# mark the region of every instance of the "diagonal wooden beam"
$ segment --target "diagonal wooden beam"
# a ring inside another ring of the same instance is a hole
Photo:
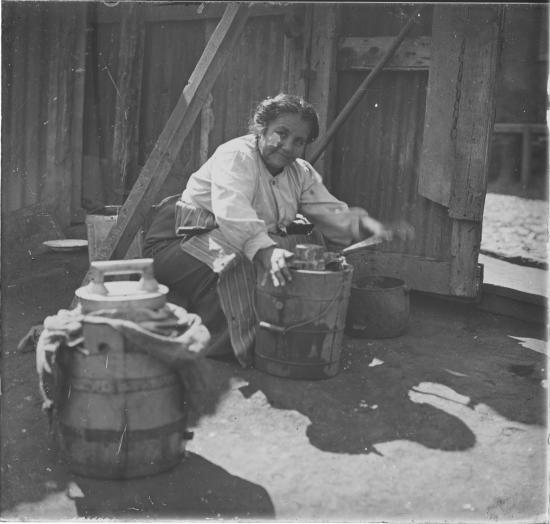
[[[167,177],[178,153],[201,110],[234,44],[244,28],[248,13],[246,4],[232,3],[227,6],[222,18],[214,31],[177,103],[120,212],[116,223],[107,236],[99,252],[99,260],[122,259]]]
[[[173,111],[120,211],[117,222],[112,228],[99,249],[97,258],[101,260],[122,259],[134,237],[154,202],[174,163],[176,156],[200,112],[232,48],[244,28],[248,15],[248,8],[246,3],[230,3],[208,42]],[[83,285],[89,282],[89,272],[84,279]]]

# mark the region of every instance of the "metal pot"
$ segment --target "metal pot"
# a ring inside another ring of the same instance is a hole
[[[352,285],[346,321],[346,331],[349,335],[361,338],[371,338],[375,339],[396,337],[402,334],[408,326],[409,312],[409,289],[402,280],[384,276],[373,276],[361,279]]]

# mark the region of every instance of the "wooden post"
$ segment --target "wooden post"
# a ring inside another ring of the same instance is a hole
[[[320,124],[320,135],[323,136],[327,131],[330,123],[334,118],[336,99],[336,81],[337,77],[336,62],[338,49],[339,21],[340,7],[336,4],[316,4],[313,8],[311,57],[309,69],[312,73],[310,80],[308,101],[314,105],[318,112]],[[326,185],[330,188],[331,177],[330,172],[330,165],[331,151],[329,146],[316,162],[315,166],[323,176]]]
[[[529,126],[525,126],[522,133],[522,140],[521,181],[521,185],[523,189],[527,189],[529,185],[530,174],[531,168],[531,131]]]
[[[83,221],[85,216],[82,201],[83,150],[85,83],[86,48],[89,6],[85,5],[77,21],[77,39],[75,47],[75,51],[72,55],[72,70],[74,97],[72,117],[72,146],[71,150],[72,158],[72,183],[71,214],[73,222]]]
[[[220,71],[234,44],[244,28],[248,15],[246,4],[233,3],[228,5],[222,17],[195,68],[177,103],[175,108],[168,120],[119,214],[117,223],[113,226],[98,253],[98,260],[122,259],[142,223],[154,202],[155,197],[168,175],[177,154],[200,112]],[[88,272],[83,281],[83,285],[88,284],[90,276]]]
[[[481,220],[483,215],[490,140],[494,121],[494,88],[499,52],[501,24],[500,6],[468,5],[437,5],[434,9],[432,40],[432,63],[430,67],[423,146],[419,179],[419,194],[449,208],[449,217],[470,220]]]
[[[117,188],[123,198],[127,193],[127,188],[131,187],[134,179],[137,175],[137,150],[139,118],[143,65],[143,52],[145,29],[139,18],[139,4],[131,3],[126,14],[122,19],[116,81],[117,95],[116,99],[112,156],[112,174],[111,179],[117,183]]]
[[[307,98],[308,90],[308,79],[310,72],[309,64],[312,30],[311,26],[312,22],[312,6],[303,4],[299,7],[292,7],[285,19],[285,29],[282,84],[280,91],[301,96]]]

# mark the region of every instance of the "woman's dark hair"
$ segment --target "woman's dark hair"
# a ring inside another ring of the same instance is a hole
[[[251,119],[249,127],[250,132],[257,135],[262,134],[266,130],[270,123],[282,115],[290,113],[299,115],[302,119],[310,125],[310,130],[308,142],[312,142],[318,137],[319,131],[319,123],[317,113],[313,106],[300,97],[295,95],[281,93],[273,97],[266,98],[258,105]]]

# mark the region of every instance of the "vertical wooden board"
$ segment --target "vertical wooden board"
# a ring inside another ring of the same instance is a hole
[[[304,95],[299,92],[299,82],[301,74],[301,63],[303,54],[305,11],[305,5],[300,7],[294,6],[290,8],[283,21],[284,34],[283,47],[283,57],[281,87],[282,92],[298,94]]]
[[[86,87],[84,93],[84,112],[83,119],[85,123],[83,130],[82,188],[82,205],[87,211],[92,211],[102,207],[106,203],[101,162],[101,150],[102,152],[99,112],[99,68],[98,64],[99,54],[98,32],[99,28],[96,22],[97,12],[97,5],[93,4],[89,6],[89,23],[86,47],[84,82]]]
[[[58,123],[57,140],[55,150],[55,158],[54,175],[57,179],[57,194],[52,204],[56,216],[63,226],[70,225],[71,211],[70,205],[72,192],[72,159],[71,152],[72,140],[71,117],[73,109],[73,92],[70,75],[71,71],[71,53],[74,48],[74,40],[76,36],[76,22],[73,9],[67,9],[62,13],[57,15],[59,27],[59,41],[57,51],[59,56],[58,69],[58,89],[57,93],[58,115]]]
[[[314,12],[315,6],[312,4],[306,4],[305,8],[304,31],[303,37],[302,56],[301,68],[298,83],[298,91],[305,99],[309,99],[311,81],[313,77],[313,73],[311,69],[310,70],[312,54],[314,26]]]
[[[121,196],[117,191],[111,177],[111,164],[116,93],[115,83],[116,77],[116,64],[118,45],[118,25],[113,23],[101,24],[97,22],[97,5],[89,2],[88,8],[89,25],[87,29],[85,59],[84,125],[83,132],[82,203],[84,207],[89,210],[100,208],[104,205],[121,204]]]
[[[2,16],[2,104],[3,109],[1,123],[2,133],[1,137],[3,154],[1,155],[2,175],[2,212],[5,213],[10,209],[10,204],[11,198],[7,198],[12,192],[12,180],[13,160],[12,156],[4,153],[10,149],[12,136],[13,119],[12,112],[5,109],[13,107],[15,99],[15,94],[12,88],[14,69],[15,41],[14,25],[15,13],[14,4],[3,5]]]
[[[499,43],[500,21],[499,6],[456,6],[444,5],[435,7],[432,41],[432,59],[428,92],[421,170],[419,182],[419,193],[433,201],[449,207],[450,216],[459,219],[481,220],[482,216],[487,173],[489,145],[494,119],[494,87]]]
[[[467,220],[453,220],[451,250],[451,267],[449,283],[450,291],[451,295],[467,297],[474,297],[478,296],[481,290],[481,279],[477,268],[479,252],[481,240],[481,228],[479,222]]]
[[[25,133],[25,120],[24,116],[25,99],[26,71],[25,65],[27,56],[27,40],[26,36],[28,29],[27,23],[28,19],[28,11],[19,9],[14,16],[13,23],[10,29],[13,35],[12,60],[10,86],[13,95],[11,105],[8,109],[10,113],[9,146],[9,154],[11,158],[10,170],[7,174],[8,180],[7,188],[9,197],[9,208],[15,210],[25,205],[25,189],[26,177],[24,160],[25,156],[25,142],[23,138]]]
[[[41,56],[42,38],[41,30],[42,20],[42,9],[40,4],[30,12],[29,24],[32,29],[28,37],[27,70],[27,76],[24,111],[25,131],[25,151],[29,152],[25,156],[25,167],[27,186],[25,193],[25,205],[37,203],[40,197],[39,187],[40,147],[40,137],[42,126],[40,119],[42,100],[42,87],[40,75],[41,67],[40,60]]]
[[[12,129],[14,139],[20,144],[21,152],[10,148],[10,154],[24,172],[21,189],[23,198],[18,202],[12,202],[14,209],[39,202],[52,213],[63,227],[69,225],[71,218],[71,194],[74,175],[73,164],[74,146],[79,139],[72,126],[75,96],[73,58],[78,52],[74,44],[78,35],[78,25],[81,15],[82,5],[63,6],[56,4],[41,3],[17,6],[26,16],[20,30],[28,34],[24,53],[17,58],[17,69],[25,72],[25,83],[17,86],[11,85],[17,102],[19,129]]]
[[[457,122],[456,151],[457,170],[453,179],[449,211],[450,217],[464,220],[482,221],[487,181],[490,146],[494,123],[495,109],[495,81],[500,48],[500,39],[502,19],[500,13],[503,7],[495,6],[480,6],[470,5],[466,14],[464,36],[466,44],[463,60],[463,69],[460,100]]]
[[[161,23],[148,24],[145,45],[143,68],[144,73],[141,100],[139,148],[138,164],[143,165],[151,152],[183,89],[187,83],[205,45],[205,36],[202,20],[185,22]],[[158,196],[159,200],[168,195],[182,192],[189,175],[200,166],[200,118],[194,126],[175,158],[174,164]]]
[[[450,138],[453,128],[453,113],[457,100],[457,79],[459,71],[459,63],[463,55],[464,37],[455,26],[457,19],[464,15],[465,7],[444,5],[434,7],[432,38],[432,46],[426,104],[426,110],[418,188],[419,194],[441,205],[448,206],[451,198],[451,186],[457,170],[455,142]]]
[[[71,209],[72,222],[83,222],[84,216],[82,192],[84,124],[85,67],[88,20],[88,6],[84,5],[77,11],[76,30],[74,45],[75,51],[72,55],[71,66],[71,80],[73,92],[73,101],[71,127],[72,182]]]
[[[216,124],[212,130],[210,137],[210,152],[225,141],[248,133],[249,120],[258,103],[268,96],[274,96],[279,93],[283,75],[283,16],[274,17],[255,17],[248,20],[244,31],[235,46],[235,51],[228,59],[212,91],[213,99],[212,105],[216,120]]]
[[[121,204],[123,195],[120,188],[112,176],[111,162],[114,133],[114,120],[117,92],[116,78],[117,74],[120,25],[113,23],[101,24],[97,26],[97,56],[97,60],[94,64],[96,78],[95,82],[97,87],[95,105],[96,109],[99,152],[104,198],[104,204],[111,205]]]
[[[54,214],[62,226],[68,226],[71,220],[71,205],[73,173],[73,146],[80,136],[72,127],[75,93],[73,78],[73,58],[79,27],[78,22],[81,15],[80,6],[63,7],[57,4],[47,5],[45,16],[45,39],[44,44],[47,48],[48,80],[45,104],[47,108],[45,130],[45,158],[42,173],[42,187],[41,200]],[[33,71],[34,81],[38,81],[40,68]]]
[[[309,68],[312,72],[309,87],[309,102],[313,104],[319,114],[320,136],[324,135],[335,116],[336,92],[336,64],[338,41],[340,7],[336,4],[317,4],[313,10],[311,56]],[[331,184],[329,167],[332,153],[332,145],[331,143],[315,163],[315,167],[323,176],[326,185],[330,188]]]
[[[46,18],[49,73],[47,88],[47,102],[46,149],[45,168],[42,179],[43,187],[43,202],[48,203],[54,202],[58,194],[56,166],[56,148],[58,139],[59,123],[59,113],[60,105],[57,101],[57,97],[59,88],[59,63],[60,57],[59,50],[56,43],[60,37],[59,33],[60,29],[56,14],[49,9]]]
[[[37,180],[38,190],[40,194],[40,200],[43,200],[42,194],[44,190],[44,174],[47,170],[47,143],[49,118],[48,113],[49,102],[48,97],[48,86],[51,65],[49,59],[50,53],[49,46],[48,7],[45,3],[41,4],[42,10],[42,14],[40,26],[40,40],[39,67],[35,74],[38,74],[35,78],[39,84],[41,93],[40,97],[39,112],[37,116],[40,130],[39,141],[39,170],[37,174]]]
[[[138,4],[131,4],[122,21],[120,32],[120,42],[116,80],[118,89],[115,107],[112,161],[112,179],[116,181],[125,199],[137,177],[137,139],[139,123],[141,89],[143,70],[143,56],[145,24],[140,19]]]

